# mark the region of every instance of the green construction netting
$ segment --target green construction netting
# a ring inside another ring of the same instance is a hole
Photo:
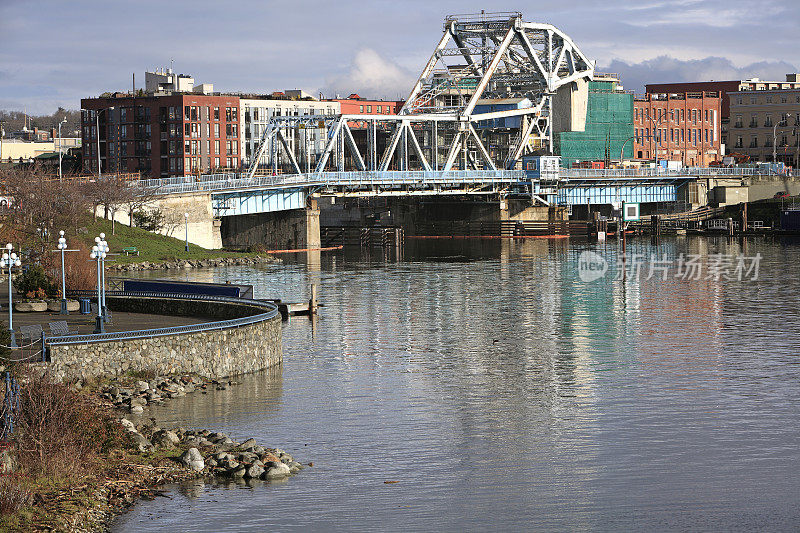
[[[556,153],[560,154],[562,165],[569,168],[575,161],[605,160],[607,150],[610,159],[619,159],[624,142],[633,136],[633,94],[615,92],[616,82],[589,82],[587,116],[585,132],[563,132],[555,135],[554,142]],[[624,157],[633,158],[633,141],[629,140],[625,145]]]

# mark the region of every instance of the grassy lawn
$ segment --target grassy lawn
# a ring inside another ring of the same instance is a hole
[[[194,260],[227,257],[252,257],[260,254],[254,253],[230,252],[221,249],[215,250],[208,250],[193,244],[189,243],[189,252],[185,251],[185,244],[184,240],[157,234],[138,228],[132,228],[123,224],[115,223],[115,231],[112,236],[111,221],[99,218],[95,220],[89,219],[86,225],[88,232],[85,237],[87,246],[91,247],[94,243],[94,238],[104,231],[111,253],[121,253],[122,249],[128,247],[135,247],[141,252],[139,256],[127,256],[123,254],[114,256],[115,261],[120,263],[145,262],[143,261],[158,262],[188,259]]]

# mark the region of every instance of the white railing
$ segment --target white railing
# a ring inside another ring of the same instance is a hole
[[[152,191],[156,194],[163,195],[197,192],[254,189],[271,189],[294,187],[317,186],[403,185],[511,184],[525,180],[525,172],[512,170],[476,170],[468,171],[456,170],[454,171],[371,171],[357,172],[333,172],[302,174],[287,174],[271,176],[257,176],[250,178],[245,174],[231,173],[144,180],[138,182],[139,186]]]
[[[659,168],[621,169],[561,169],[560,178],[646,178],[712,176],[746,176],[769,175],[770,171],[766,169],[735,167],[687,167],[679,170]],[[774,169],[771,174],[775,174]]]
[[[449,171],[379,171],[333,172],[248,177],[245,173],[225,173],[168,178],[140,180],[131,184],[164,195],[197,192],[205,192],[319,186],[368,186],[372,185],[395,186],[409,185],[414,186],[439,185],[450,186],[473,184],[491,185],[520,183],[528,180],[526,171],[517,170],[453,170]],[[705,176],[747,176],[766,175],[766,170],[754,168],[717,168],[690,167],[680,170],[658,168],[632,169],[560,169],[559,179],[627,179],[640,180],[672,178],[687,178]]]

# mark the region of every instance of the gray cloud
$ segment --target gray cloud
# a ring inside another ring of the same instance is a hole
[[[784,61],[762,61],[738,67],[729,59],[721,57],[710,57],[694,60],[681,60],[666,56],[661,56],[637,63],[628,63],[618,60],[612,61],[608,66],[598,67],[598,70],[619,73],[626,89],[644,93],[644,85],[651,83],[738,80],[756,77],[763,79],[781,81],[785,79],[785,74],[797,72],[796,66]]]
[[[347,71],[329,78],[321,91],[330,97],[336,94],[346,96],[354,91],[365,98],[404,99],[407,95],[411,86],[416,80],[415,74],[393,62],[382,57],[372,49],[362,49],[357,52],[350,66]]]
[[[368,2],[316,0],[238,0],[233,4],[197,2],[192,0],[140,0],[133,2],[38,0],[34,3],[17,0],[0,0],[0,40],[5,76],[0,77],[0,108],[27,109],[48,114],[58,107],[78,108],[80,98],[130,88],[132,71],[140,85],[144,69],[167,65],[172,58],[178,71],[191,74],[199,81],[214,83],[216,90],[266,92],[288,88],[345,92],[356,91],[371,96],[404,97],[441,34],[443,17],[449,13],[478,12],[488,6],[486,0],[372,0]],[[628,88],[681,75],[698,79],[759,76],[774,77],[796,61],[800,38],[795,26],[800,17],[800,1],[787,0],[646,0],[636,3],[625,0],[566,0],[548,3],[526,3],[526,20],[552,23],[570,35],[584,52],[606,68],[623,72]]]

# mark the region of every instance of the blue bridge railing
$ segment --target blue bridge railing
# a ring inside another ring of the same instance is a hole
[[[244,317],[234,319],[211,321],[198,324],[141,330],[124,331],[109,333],[80,335],[50,336],[46,337],[45,342],[46,346],[84,344],[99,342],[119,341],[200,332],[228,329],[256,323],[269,320],[279,315],[278,307],[273,303],[247,299],[189,294],[183,294],[152,292],[138,292],[106,291],[106,297],[118,297],[163,298],[206,301],[210,302],[243,304],[263,310],[263,312]],[[97,290],[90,291],[74,291],[67,294],[71,297],[85,297],[96,298]]]

